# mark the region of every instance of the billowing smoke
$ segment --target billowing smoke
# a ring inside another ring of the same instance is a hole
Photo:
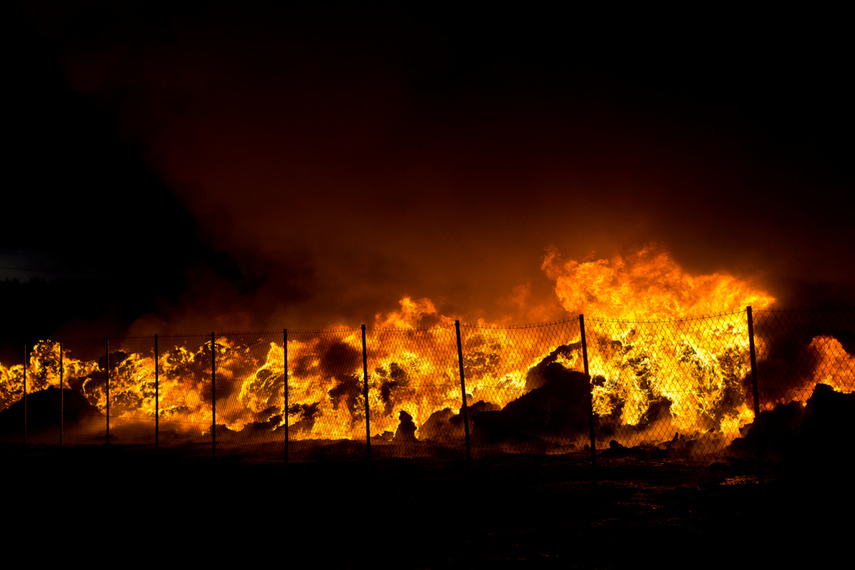
[[[826,83],[839,74],[816,71],[836,50],[822,50],[822,57],[792,58],[781,38],[749,42],[737,30],[728,49],[706,50],[721,43],[718,24],[687,34],[635,25],[565,26],[566,16],[402,10],[324,9],[220,4],[197,10],[117,4],[88,11],[74,6],[27,15],[56,51],[68,85],[114,117],[121,139],[137,148],[147,164],[192,216],[193,236],[217,255],[199,257],[173,275],[181,290],[156,291],[157,305],[135,321],[134,333],[355,325],[391,308],[403,295],[434,300],[442,313],[498,321],[539,322],[564,315],[541,265],[545,249],[552,245],[570,258],[609,257],[650,241],[660,242],[690,274],[730,273],[758,278],[781,301],[792,291],[833,292],[834,300],[851,300],[852,264],[845,261],[853,230],[842,202],[849,180],[839,167],[835,133],[847,123],[833,113],[852,99]],[[757,78],[752,45],[778,45],[782,52],[761,66],[770,73]],[[819,120],[830,139],[803,137],[814,128]],[[135,289],[128,296],[153,294]],[[147,265],[157,267],[157,251]]]

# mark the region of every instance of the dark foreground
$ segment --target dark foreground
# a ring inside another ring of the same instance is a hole
[[[818,567],[851,562],[853,500],[844,463],[765,476],[762,484],[748,471],[720,465],[700,469],[668,465],[602,461],[595,472],[588,463],[567,457],[517,456],[463,463],[405,460],[349,461],[254,465],[225,460],[160,458],[116,446],[93,446],[75,449],[2,448],[2,471],[4,540],[7,553],[16,552],[26,563],[95,562],[111,565],[146,565],[274,568],[283,567],[496,568],[511,567],[592,568],[720,568]]]

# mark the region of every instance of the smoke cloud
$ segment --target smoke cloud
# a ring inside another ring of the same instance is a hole
[[[566,315],[541,264],[550,246],[572,259],[613,256],[653,241],[661,244],[689,274],[723,271],[760,280],[780,302],[848,301],[855,275],[846,255],[855,235],[842,202],[852,183],[841,128],[852,123],[848,92],[834,75],[833,45],[799,45],[771,30],[686,22],[684,29],[665,30],[622,22],[601,22],[594,14],[480,13],[334,7],[300,9],[225,3],[203,8],[145,7],[126,2],[99,8],[55,7],[30,16],[41,33],[56,47],[69,86],[113,113],[122,138],[138,147],[151,168],[193,217],[198,240],[229,259],[228,270],[202,263],[183,273],[182,294],[167,297],[133,329],[144,334],[167,326],[189,328],[322,327],[371,321],[376,313],[394,309],[402,296],[432,299],[442,314],[530,323]],[[810,64],[791,57],[806,50]],[[819,64],[808,55],[823,52]]]

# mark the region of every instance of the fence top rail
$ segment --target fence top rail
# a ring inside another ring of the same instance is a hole
[[[127,336],[119,334],[107,337],[103,336],[97,337],[65,337],[61,339],[44,339],[40,342],[63,342],[67,343],[98,342],[103,343],[106,339],[112,341],[151,341],[156,337],[160,340],[202,340],[209,343],[212,333],[217,340],[230,337],[249,337],[254,336],[261,337],[282,336],[285,329],[278,330],[233,332],[183,333],[140,335]],[[331,328],[327,329],[305,330],[287,329],[287,335],[328,334],[350,334],[361,330],[358,328]]]
[[[288,336],[343,334],[360,333],[361,327],[341,327],[322,329],[295,329],[285,328],[277,330],[233,332],[181,333],[124,336],[120,334],[109,336],[75,337],[56,339],[44,338],[39,342],[61,342],[66,343],[99,342],[103,343],[105,339],[123,342],[130,342],[150,340],[156,337],[163,340],[210,340],[212,334],[217,338],[247,336],[270,337],[287,332]],[[626,324],[661,324],[708,320],[745,314],[747,307],[743,310],[667,319],[624,319],[580,314],[587,322]],[[493,330],[528,330],[555,326],[578,325],[580,319],[574,318],[518,325],[460,322],[462,328]],[[847,313],[855,312],[855,306],[800,308],[772,307],[752,310],[753,314],[758,316],[773,314],[814,314]],[[366,326],[366,331],[371,333],[406,332],[425,332],[454,328],[454,322],[421,327]]]
[[[735,311],[693,316],[665,319],[622,319],[593,316],[589,317],[585,317],[586,321],[592,322],[607,323],[632,324],[663,324],[706,320],[747,314],[745,310],[739,311]]]
[[[560,325],[578,325],[579,321],[577,316],[577,318],[564,319],[560,320],[537,323],[533,323],[518,325],[506,325],[483,323],[467,323],[461,322],[459,326],[467,328],[493,329],[498,330],[520,330],[542,328]]]
[[[392,332],[405,333],[414,332],[428,332],[438,330],[450,330],[454,328],[454,322],[447,324],[440,324],[424,327],[397,327],[393,326],[371,327],[366,326],[366,332],[380,332],[385,333]]]

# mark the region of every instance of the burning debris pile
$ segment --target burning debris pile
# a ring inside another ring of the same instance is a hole
[[[519,451],[542,451],[553,448],[572,447],[581,439],[587,437],[589,427],[590,389],[587,377],[583,373],[568,369],[557,360],[569,350],[565,345],[555,350],[545,359],[529,370],[526,376],[526,385],[531,388],[520,396],[501,407],[493,403],[481,400],[468,408],[473,442],[480,446],[500,445],[506,449],[515,449]],[[463,418],[448,407],[431,415],[418,433],[425,440],[453,441],[463,437]]]
[[[563,452],[590,446],[592,422],[596,445],[615,451],[650,448],[693,457],[723,452],[733,440],[744,437],[755,420],[750,347],[753,338],[762,379],[759,410],[790,401],[793,415],[808,399],[804,390],[826,383],[840,392],[852,392],[855,362],[851,353],[853,324],[810,326],[804,318],[777,327],[768,295],[727,275],[689,277],[665,254],[645,250],[631,258],[592,262],[560,262],[554,253],[544,262],[569,313],[582,301],[591,312],[582,318],[523,327],[501,327],[484,323],[462,324],[440,313],[429,300],[401,299],[401,310],[378,316],[372,328],[217,336],[127,340],[105,354],[79,344],[44,341],[32,349],[25,365],[0,366],[0,416],[7,427],[24,420],[16,415],[26,387],[35,419],[41,412],[37,393],[64,387],[69,405],[84,401],[100,418],[109,415],[110,425],[136,425],[151,432],[156,417],[160,428],[176,436],[194,439],[211,435],[233,443],[361,441],[368,435],[381,444],[407,447],[460,446],[469,430],[473,445],[485,450]],[[633,299],[644,300],[631,315],[649,314],[649,319],[621,320],[613,316]],[[757,333],[752,337],[745,309],[735,304],[747,300],[757,303]],[[569,285],[574,282],[586,289],[584,299]],[[800,369],[790,361],[796,357],[809,363]],[[469,424],[462,415],[464,393]],[[64,421],[73,428],[73,412]]]
[[[568,370],[558,363],[552,363],[545,367],[543,383],[499,410],[488,410],[473,416],[473,429],[476,442],[516,442],[525,443],[531,441],[546,442],[574,446],[575,440],[586,437],[589,416],[587,403],[589,388],[587,377],[579,372]]]

